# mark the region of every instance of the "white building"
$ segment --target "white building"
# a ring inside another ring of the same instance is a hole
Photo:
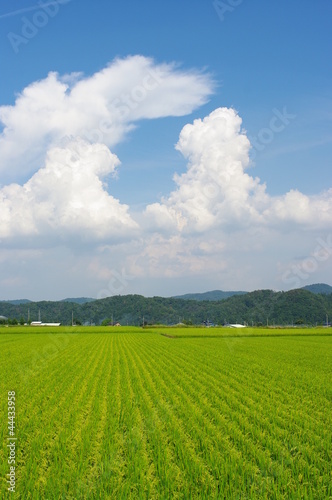
[[[40,321],[32,321],[30,325],[33,326],[43,326],[58,327],[62,324],[60,323],[44,323]]]

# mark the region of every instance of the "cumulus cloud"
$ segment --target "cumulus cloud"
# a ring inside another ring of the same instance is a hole
[[[34,82],[24,89],[17,97],[14,106],[0,106],[0,120],[3,128],[0,138],[0,170],[2,177],[13,180],[36,171],[44,157],[46,150],[65,136],[74,137],[78,136],[93,143],[100,142],[110,147],[122,141],[138,120],[185,115],[206,102],[213,89],[213,82],[209,75],[192,70],[188,71],[182,70],[174,64],[156,64],[152,59],[141,56],[133,56],[123,59],[117,59],[100,71],[86,78],[80,73],[62,76],[52,72],[44,79]]]
[[[130,215],[128,206],[122,204],[108,193],[108,187],[103,180],[114,173],[119,161],[108,149],[122,141],[138,120],[183,115],[189,113],[198,106],[205,103],[213,88],[213,83],[210,75],[194,70],[184,70],[173,64],[157,64],[152,59],[141,56],[131,56],[124,59],[117,59],[98,72],[87,77],[78,72],[62,76],[52,72],[44,79],[30,84],[17,96],[14,106],[0,106],[0,119],[2,126],[0,137],[0,170],[2,181],[7,183],[0,191],[0,238],[10,246],[25,238],[25,245],[57,241],[68,241],[72,238],[88,241],[114,240],[134,236],[137,224]]]
[[[155,203],[148,206],[145,212],[146,217],[157,230],[178,231],[185,233],[203,233],[213,228],[237,230],[255,226],[273,226],[281,228],[283,223],[313,227],[328,227],[332,222],[332,190],[317,196],[306,196],[295,189],[279,197],[268,196],[266,185],[246,172],[250,162],[249,154],[251,145],[241,126],[243,122],[235,110],[227,108],[219,108],[203,119],[198,119],[183,128],[176,147],[189,162],[185,174],[173,176],[177,188],[166,198],[162,199],[161,203]]]
[[[123,205],[108,193],[102,179],[115,173],[119,160],[104,144],[90,144],[80,139],[70,141],[66,146],[52,148],[48,153],[44,167],[39,170],[24,185],[12,184],[6,186],[0,190],[0,238],[9,240],[25,237],[25,245],[28,238],[34,238],[39,242],[48,239],[62,241],[78,237],[86,241],[101,240],[105,238],[116,239],[133,232],[137,226],[129,214],[127,205]]]
[[[327,228],[331,227],[332,219],[332,188],[320,194],[309,196],[293,189],[284,195],[277,197],[271,197],[269,206],[264,212],[265,219],[272,224],[280,223],[284,221],[293,224],[293,227],[297,225],[312,228]]]
[[[49,280],[85,285],[85,270],[89,280],[97,281],[89,293],[95,296],[108,290],[111,294],[123,286],[118,293],[149,292],[146,278],[157,283],[161,278],[179,284],[181,279],[199,285],[204,279],[218,288],[249,288],[262,286],[256,271],[264,265],[263,273],[272,280],[277,272],[272,266],[282,253],[284,259],[294,254],[299,243],[305,247],[304,229],[313,236],[315,230],[330,230],[332,222],[332,189],[312,197],[293,189],[281,196],[270,196],[266,185],[249,171],[251,143],[242,127],[242,120],[234,109],[218,108],[204,118],[188,124],[181,131],[176,148],[187,161],[185,173],[174,175],[175,189],[158,202],[148,205],[143,212],[132,215],[129,206],[112,197],[112,178],[121,162],[109,149],[122,141],[139,120],[188,114],[206,101],[213,88],[211,76],[194,71],[185,71],[172,64],[157,64],[141,55],[117,60],[89,78],[77,73],[62,77],[52,72],[45,79],[31,84],[18,95],[14,106],[0,106],[0,118],[3,128],[0,138],[0,170],[3,181],[9,178],[11,183],[0,189],[0,238],[7,252],[3,250],[4,262],[0,262],[8,287],[11,279],[15,290],[15,270],[19,261],[26,288],[30,291],[30,268],[26,261],[43,263],[45,289]],[[74,255],[82,241],[80,259]],[[60,256],[56,268],[48,264]],[[30,249],[33,254],[22,253],[22,248]],[[135,288],[135,279],[140,280],[140,288]],[[282,236],[286,230],[289,236],[286,241]],[[42,256],[35,252],[42,247]],[[10,254],[14,259],[9,268]]]

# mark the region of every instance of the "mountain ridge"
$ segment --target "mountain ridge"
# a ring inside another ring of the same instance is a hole
[[[118,322],[125,325],[155,324],[163,324],[170,325],[179,323],[194,324],[201,324],[207,320],[220,325],[231,323],[245,323],[252,325],[326,324],[332,316],[332,294],[319,294],[303,289],[294,289],[286,292],[269,290],[259,290],[229,297],[223,300],[190,300],[178,298],[151,297],[147,298],[141,295],[117,295],[80,304],[72,302],[60,301],[53,302],[49,301],[31,302],[15,305],[8,302],[0,302],[0,315],[25,323],[28,318],[35,322],[39,318],[44,322],[60,322],[65,325],[71,325],[73,319],[76,324],[108,324]]]
[[[317,284],[307,285],[301,288],[302,289],[311,291],[312,293],[321,294],[327,294],[327,295],[332,293],[332,286],[329,285],[324,283],[315,283]]]
[[[60,300],[60,302],[64,302],[80,304],[84,304],[90,302],[92,302],[99,299],[85,297],[79,297],[77,298],[68,298]]]
[[[235,295],[243,295],[257,291],[256,289],[250,292],[246,291],[233,291],[211,290],[213,291],[188,293],[169,297],[161,297],[167,299],[168,298],[188,300],[207,301],[223,300]],[[49,301],[44,299],[40,301],[35,301],[28,299],[11,299],[13,300],[4,299],[0,300],[0,303],[9,303],[15,305],[19,305],[28,303],[47,302],[66,302],[70,303],[83,304],[96,301],[100,299],[89,297],[78,297],[74,298],[67,298],[54,301]],[[316,294],[322,293],[323,294],[332,294],[332,286],[324,283],[317,283],[304,286],[293,290],[307,290]]]
[[[230,291],[215,290],[199,293],[188,293],[188,294],[172,296],[172,298],[188,300],[196,300],[200,301],[207,300],[209,301],[224,300],[234,295],[243,295],[250,292],[242,291]]]

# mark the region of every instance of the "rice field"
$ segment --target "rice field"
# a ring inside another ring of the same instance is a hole
[[[7,498],[9,465],[8,430],[8,392],[15,392],[15,491],[10,498],[35,499],[328,499],[332,499],[332,337],[327,329],[290,332],[248,329],[244,335],[227,329],[190,329],[86,328],[78,329],[0,329],[1,414],[0,497]]]

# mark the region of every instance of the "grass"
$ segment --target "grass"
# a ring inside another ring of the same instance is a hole
[[[0,426],[2,444],[7,442],[7,392],[15,389],[17,420],[16,492],[12,498],[121,499],[217,498],[234,499],[332,499],[331,452],[332,397],[331,376],[331,357],[332,339],[327,329],[283,330],[253,329],[202,329],[63,327],[57,329],[18,327],[0,329],[1,412],[3,416]],[[1,480],[0,496],[5,499],[8,450],[3,445],[0,457]]]
[[[250,337],[258,337],[289,336],[318,336],[323,335],[328,336],[332,336],[332,328],[319,327],[305,328],[292,327],[288,328],[287,327],[253,328],[249,327],[243,328],[217,327],[212,327],[208,328],[204,327],[168,327],[164,326],[160,327],[145,327],[144,331],[153,333],[152,332],[172,338],[184,338],[199,337],[203,338]]]

